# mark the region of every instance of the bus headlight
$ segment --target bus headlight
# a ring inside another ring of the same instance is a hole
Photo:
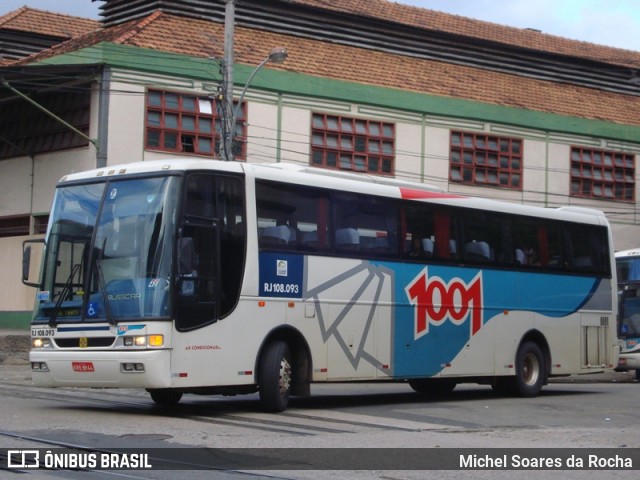
[[[159,334],[153,334],[155,335],[141,336],[131,336],[123,337],[123,345],[126,347],[133,347],[131,346],[140,347],[164,347],[164,336]]]
[[[32,348],[37,349],[50,348],[51,344],[49,339],[47,338],[33,338],[32,341]]]

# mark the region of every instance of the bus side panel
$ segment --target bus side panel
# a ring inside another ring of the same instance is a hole
[[[255,297],[242,298],[232,315],[207,326],[188,332],[178,332],[174,333],[173,352],[171,368],[172,386],[176,387],[249,385],[254,383],[256,357],[268,333],[275,328],[284,323],[287,313],[287,302],[279,301],[268,301],[261,304]]]
[[[307,257],[304,299],[313,306],[320,337],[309,342],[312,346],[312,350],[320,350],[319,341],[327,345],[328,351],[325,364],[314,354],[314,368],[326,373],[326,379],[332,380],[369,379],[388,377],[391,353],[393,287],[394,276],[392,271],[366,261],[329,258]]]
[[[305,259],[302,295],[305,305],[305,318],[289,315],[292,323],[307,336],[314,360],[314,380],[359,380],[388,377],[414,378],[444,375],[512,375],[517,345],[528,330],[537,329],[550,339],[553,363],[566,365],[573,373],[580,370],[580,353],[566,346],[573,343],[580,349],[581,316],[575,313],[582,308],[605,312],[612,307],[608,284],[588,276],[571,276],[395,262],[382,262],[309,256]],[[309,320],[316,325],[318,334],[309,333]],[[281,279],[285,284],[298,284],[298,280],[287,280],[286,276]]]
[[[505,365],[513,365],[518,342],[526,332],[536,327],[539,318],[545,319],[549,326],[545,331],[553,331],[561,325],[567,325],[567,335],[562,342],[579,345],[580,315],[573,315],[593,297],[598,282],[595,278],[563,275],[533,274],[504,271],[453,267],[404,265],[404,278],[396,284],[397,310],[395,315],[393,373],[397,377],[422,377],[439,375],[513,374]],[[611,308],[610,302],[601,302],[604,309]],[[575,359],[570,365],[577,367]],[[558,347],[559,352],[567,347]]]
[[[487,306],[485,298],[486,292],[485,286],[487,272],[471,269],[414,264],[405,264],[402,268],[403,275],[396,286],[397,308],[395,320],[394,357],[394,376],[407,378],[436,376],[440,374],[454,375],[460,373],[467,375],[491,374],[494,369],[494,340],[492,335],[484,333],[485,323],[495,315]],[[513,301],[515,290],[512,283],[505,285],[505,298]]]

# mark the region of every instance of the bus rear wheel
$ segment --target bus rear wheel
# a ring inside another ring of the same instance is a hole
[[[157,405],[164,406],[172,406],[178,404],[182,397],[182,392],[176,390],[170,389],[150,389],[148,391],[152,399]]]
[[[491,385],[493,389],[497,394],[510,396],[531,397],[537,396],[546,382],[546,365],[542,351],[538,345],[530,340],[521,345],[517,352],[515,365],[516,375],[508,377],[495,377]]]
[[[292,367],[290,351],[288,345],[283,341],[275,341],[266,346],[260,360],[258,375],[259,393],[261,401],[265,409],[270,412],[283,412],[287,407],[291,391],[292,377]]]
[[[515,382],[516,392],[519,396],[526,397],[534,397],[538,395],[546,381],[546,369],[544,356],[539,346],[535,342],[527,341],[522,344],[518,350],[516,357],[516,373]]]
[[[451,393],[455,389],[457,382],[453,379],[447,379],[438,378],[434,379],[415,379],[409,380],[409,384],[415,392],[435,396],[445,396]]]

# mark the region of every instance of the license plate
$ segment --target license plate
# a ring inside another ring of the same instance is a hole
[[[92,362],[72,362],[72,368],[74,372],[82,372],[80,373],[89,372],[94,372],[94,366]]]
[[[56,330],[53,328],[32,328],[31,331],[31,337],[53,337],[55,334]]]

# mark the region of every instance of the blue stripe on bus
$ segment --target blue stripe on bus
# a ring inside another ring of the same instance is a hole
[[[490,270],[431,265],[427,267],[428,277],[441,280],[444,286],[459,278],[465,285],[469,285],[482,272],[482,298],[481,327],[505,311],[529,311],[551,318],[561,318],[573,313],[586,303],[597,288],[599,281],[592,277],[581,277],[565,275],[538,274],[512,271]],[[393,330],[394,376],[429,376],[438,374],[445,364],[449,364],[467,344],[472,335],[471,320],[471,311],[456,324],[448,318],[434,325],[428,325],[428,332],[416,339],[416,306],[410,302],[406,289],[425,269],[425,265],[389,263],[378,263],[395,272],[394,291],[396,306]],[[437,306],[434,310],[439,313]]]
[[[67,332],[88,331],[109,331],[111,327],[109,326],[96,326],[92,327],[86,326],[83,326],[79,327],[59,327],[57,328],[57,332],[61,333],[62,332]]]
[[[68,332],[89,331],[110,331],[112,327],[108,326],[97,326],[89,327],[80,326],[78,327],[58,327],[57,330],[58,333]],[[116,333],[120,336],[132,331],[140,330],[144,329],[146,325],[132,325],[127,324],[123,325],[119,325],[116,329]]]

